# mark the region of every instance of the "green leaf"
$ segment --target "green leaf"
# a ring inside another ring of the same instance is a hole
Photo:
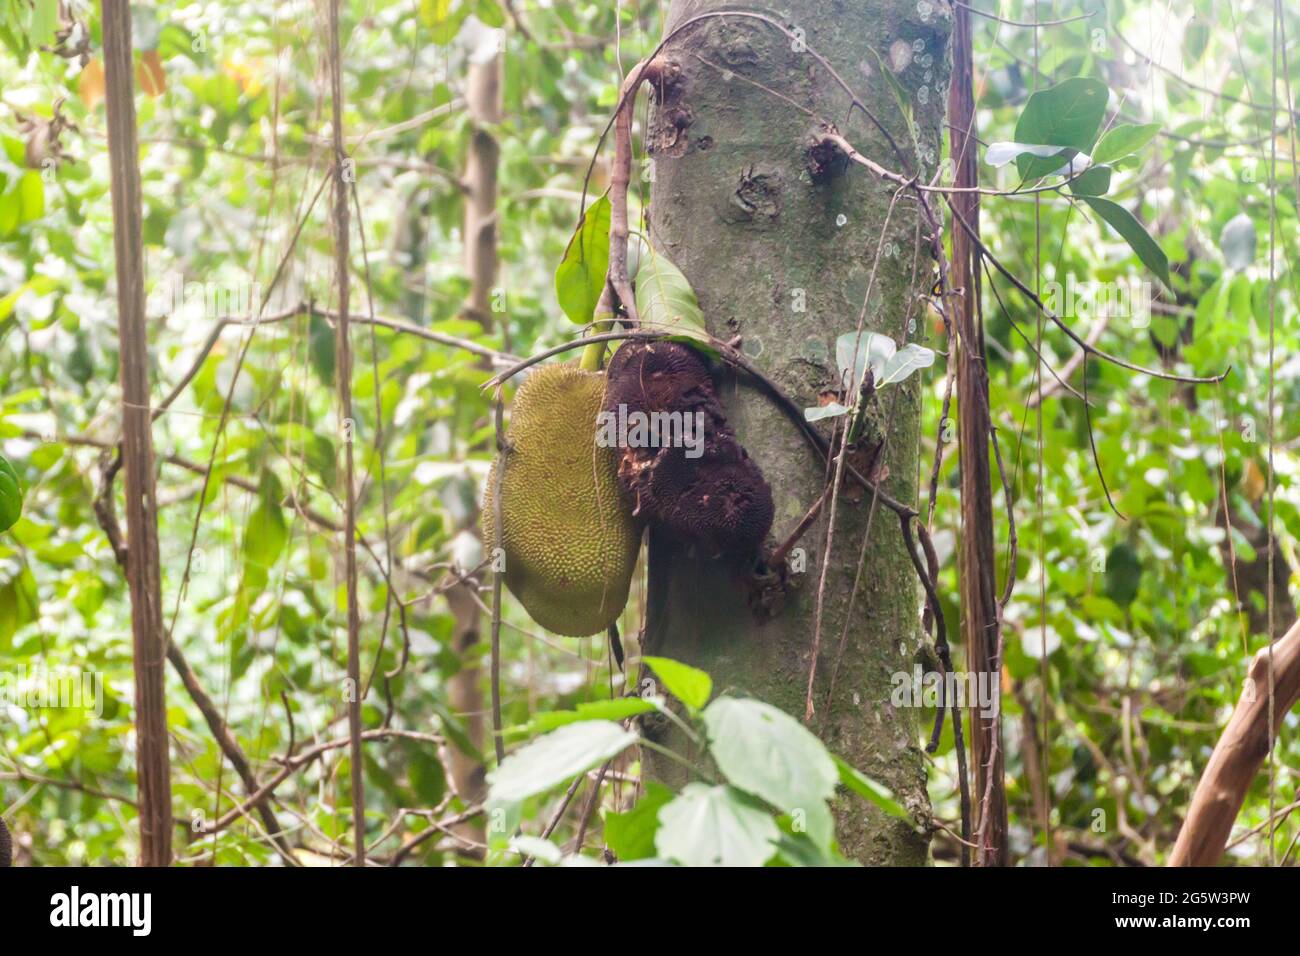
[[[79,384],[84,386],[90,381],[94,374],[95,368],[94,353],[91,348],[89,338],[83,329],[78,329],[74,336],[74,346],[68,356],[67,369],[70,377]]]
[[[1144,147],[1159,133],[1161,126],[1157,123],[1150,124],[1118,124],[1112,127],[1103,134],[1092,153],[1093,163],[1098,165],[1111,162],[1132,154]]]
[[[914,823],[911,815],[905,806],[898,801],[891,790],[861,773],[840,757],[834,757],[840,781],[844,786],[873,803],[888,815]]]
[[[1069,183],[1070,192],[1078,196],[1101,196],[1109,191],[1112,175],[1112,169],[1108,166],[1093,166]]]
[[[610,721],[583,721],[558,728],[509,755],[500,765],[488,774],[489,802],[495,806],[519,803],[531,796],[545,792],[619,753],[638,740],[637,735]]]
[[[1017,122],[1013,139],[1018,143],[1037,144],[1072,148],[1080,152],[1089,152],[1094,144],[1107,105],[1108,91],[1104,83],[1093,78],[1075,77],[1030,96]],[[1021,155],[1017,160],[1017,166],[1023,179],[1035,179],[1045,175],[1062,165],[1058,158],[1039,158]]]
[[[462,717],[455,713],[441,700],[434,700],[428,705],[433,714],[438,717],[441,731],[456,748],[469,759],[478,762],[482,762],[482,756],[473,740],[469,735]]]
[[[18,225],[22,210],[22,203],[18,187],[14,189],[0,194],[0,239],[9,236]]]
[[[431,38],[436,45],[445,46],[451,43],[456,37],[461,26],[473,9],[470,3],[462,3],[453,7],[453,0],[420,0],[418,11],[420,22],[431,29]]]
[[[446,791],[446,781],[444,768],[436,753],[420,746],[413,746],[411,741],[403,741],[408,745],[401,748],[403,760],[411,787],[422,804],[435,805],[442,799]]]
[[[1082,199],[1125,239],[1145,266],[1159,278],[1167,288],[1172,289],[1167,256],[1141,223],[1123,207],[1107,199],[1086,196]]]
[[[326,318],[313,310],[308,318],[308,336],[309,358],[312,367],[326,385],[334,385],[336,365],[336,335]]]
[[[1133,547],[1125,543],[1119,543],[1112,548],[1106,557],[1105,576],[1105,593],[1122,608],[1131,605],[1139,592],[1142,567],[1140,559]]]
[[[495,0],[478,0],[475,4],[475,16],[486,25],[495,28],[504,27],[506,18],[505,14],[500,4]]]
[[[1210,35],[1210,27],[1204,18],[1194,17],[1184,30],[1183,39],[1184,67],[1189,67],[1199,62],[1205,51]]]
[[[288,538],[288,528],[281,505],[283,498],[282,486],[273,471],[268,468],[263,471],[258,490],[258,504],[249,517],[245,530],[243,546],[245,557],[250,564],[261,569],[268,569],[273,566],[283,550]]]
[[[879,72],[884,78],[907,125],[909,130],[914,128],[913,111],[910,97],[893,70],[887,66],[881,56],[873,46],[867,46],[874,58]]]
[[[29,569],[23,568],[18,574],[0,586],[0,651],[5,651],[11,646],[12,640],[17,631],[36,620],[38,615],[36,580]]]
[[[705,344],[712,353],[702,311],[692,287],[680,270],[664,255],[649,248],[641,258],[636,289],[636,305],[642,327],[648,330],[674,332],[672,339]]]
[[[651,858],[655,856],[655,836],[659,826],[658,817],[659,810],[674,798],[674,793],[667,787],[654,781],[646,781],[646,792],[630,811],[623,813],[609,812],[605,814],[604,833],[606,845],[616,854],[620,861]]]
[[[739,791],[727,786],[710,786],[692,782],[673,800],[662,807],[658,815],[660,825],[655,837],[655,846],[660,856],[687,866],[720,866],[751,867],[760,866],[773,856],[781,832],[770,815],[745,801]]]
[[[58,24],[58,0],[35,0],[31,14],[30,40],[33,47],[48,45],[53,42]]]
[[[0,455],[0,532],[6,531],[16,523],[21,515],[23,495],[17,474],[7,459]]]
[[[666,690],[689,707],[696,709],[703,707],[708,701],[712,691],[712,679],[708,674],[701,670],[668,658],[652,656],[646,656],[641,659],[652,668],[660,682]]]
[[[655,701],[636,697],[622,697],[612,699],[578,704],[575,710],[554,711],[537,714],[527,727],[536,732],[547,732],[572,723],[593,720],[613,720],[618,721],[657,709]]]
[[[731,784],[763,799],[783,812],[802,817],[811,835],[821,845],[828,844],[832,835],[831,819],[825,803],[834,793],[838,775],[834,762],[821,741],[797,720],[779,709],[757,700],[723,696],[709,705],[702,715],[709,741],[711,756]]]
[[[26,223],[40,219],[45,214],[44,185],[40,174],[34,171],[27,171],[19,181],[20,215],[21,222]]]
[[[611,206],[608,196],[604,194],[588,208],[579,222],[555,273],[555,287],[558,301],[566,315],[576,324],[583,325],[591,322],[606,281],[609,258],[609,233],[611,217]]]

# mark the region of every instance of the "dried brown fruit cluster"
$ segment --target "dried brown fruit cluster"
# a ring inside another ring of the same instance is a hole
[[[693,348],[675,341],[626,342],[614,355],[608,367],[603,411],[613,416],[681,414],[703,427],[691,444],[676,442],[651,448],[631,443],[620,448],[619,482],[635,503],[635,514],[659,525],[677,538],[695,545],[709,555],[750,559],[756,555],[767,536],[774,516],[771,489],[728,423],[704,359]]]

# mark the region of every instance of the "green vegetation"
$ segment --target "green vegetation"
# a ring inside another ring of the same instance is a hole
[[[893,827],[938,865],[961,860],[961,776],[951,717],[928,752],[935,699],[898,714],[878,688],[939,660],[919,622],[926,599],[904,558],[854,584],[859,562],[903,549],[897,516],[852,480],[840,485],[833,548],[826,542],[830,495],[786,556],[791,573],[737,584],[707,576],[652,587],[640,528],[618,490],[615,454],[593,438],[604,382],[575,348],[504,384],[503,595],[493,669],[495,374],[612,320],[599,309],[609,258],[614,113],[623,76],[661,43],[670,3],[471,0],[341,3],[342,176],[350,219],[350,337],[340,350],[330,80],[324,22],[313,6],[159,3],[131,7],[150,385],[176,863],[344,865],[355,853],[353,768],[364,782],[364,853],[375,862],[425,866],[622,861],[826,866],[864,856],[835,826]],[[976,3],[972,29],[980,200],[979,319],[998,456],[990,465],[1002,658],[997,674],[1012,864],[1164,865],[1210,756],[1243,692],[1268,696],[1250,662],[1293,625],[1300,572],[1300,136],[1300,8],[1255,2],[1076,0]],[[987,450],[957,448],[956,335],[917,208],[924,191],[952,241],[953,158],[933,116],[948,96],[949,3],[905,3],[906,31],[895,36],[857,0],[831,6],[852,21],[800,30],[814,51],[865,36],[874,53],[839,70],[881,124],[813,83],[826,75],[811,59],[776,92],[745,82],[799,24],[718,21],[701,27],[719,54],[691,61],[721,99],[766,95],[767,111],[741,117],[780,169],[733,168],[701,94],[694,115],[644,91],[636,107],[629,198],[637,308],[646,326],[707,348],[731,423],[773,488],[772,552],[815,507],[819,494],[789,494],[799,470],[834,473],[785,413],[735,412],[754,382],[724,360],[726,345],[756,310],[786,333],[736,345],[822,440],[909,445],[905,468],[851,449],[846,462],[917,511],[934,544],[934,600],[962,669],[962,464]],[[0,804],[18,866],[128,864],[139,857],[139,791],[122,439],[121,370],[103,32],[99,3],[14,0],[0,5]],[[1222,863],[1300,863],[1300,715],[1278,708],[1276,749],[1247,780]],[[664,167],[684,155],[724,170],[673,207],[674,225],[733,229],[713,261],[763,303],[738,317],[648,220],[668,203]],[[825,605],[833,625],[762,645],[717,640],[753,603],[776,619]],[[762,240],[783,243],[792,262],[806,242],[836,242],[842,271],[732,254]],[[355,457],[356,588],[346,574],[347,450]],[[827,120],[889,179],[837,152],[819,167]],[[641,644],[650,619],[709,657]],[[719,609],[701,623],[670,611],[690,596]],[[842,696],[804,720],[805,684]],[[359,621],[358,680],[348,679],[349,608]],[[497,672],[504,762],[494,754],[492,673]],[[767,146],[765,128],[797,122],[799,142]],[[607,651],[608,624],[624,635],[626,672]],[[352,417],[340,413],[338,375],[351,374]],[[838,626],[848,607],[887,633]],[[348,702],[359,699],[362,741],[348,739]],[[818,598],[824,554],[838,571]],[[913,424],[890,429],[895,405]]]

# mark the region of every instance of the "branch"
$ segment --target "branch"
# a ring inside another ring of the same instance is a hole
[[[1184,376],[1134,364],[1090,345],[1067,325],[1060,316],[1047,307],[1040,297],[1002,263],[973,232],[970,226],[955,208],[953,212],[956,221],[969,235],[983,257],[990,263],[1051,321],[1084,351],[1117,366],[1156,378],[1188,384],[1215,384],[1224,380],[1231,370],[1230,366],[1220,374],[1206,377]]]
[[[1274,697],[1276,717],[1286,713],[1300,700],[1300,620],[1281,639],[1257,652],[1250,666],[1247,685],[1204,770],[1167,865],[1172,866],[1213,866],[1220,860],[1234,822],[1260,766],[1272,748],[1281,722],[1276,719],[1270,728],[1270,696]],[[1274,669],[1270,686],[1270,661]]]
[[[176,643],[172,640],[167,647],[167,658],[180,677],[187,692],[205,720],[218,746],[232,765],[248,793],[253,794],[259,790],[259,784],[247,758],[217,705],[206,692]],[[95,514],[110,543],[116,559],[125,572],[129,567],[129,549],[123,537],[114,506],[113,481],[122,463],[120,447],[104,469],[94,505]],[[282,829],[268,801],[264,799],[255,804],[267,833],[278,852],[293,866],[298,863],[282,833]],[[109,450],[105,448],[104,457],[109,458]]]

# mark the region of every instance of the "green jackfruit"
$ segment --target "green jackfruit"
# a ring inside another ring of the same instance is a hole
[[[605,391],[605,377],[568,363],[543,367],[526,379],[513,400],[505,450],[491,466],[483,511],[483,540],[488,549],[495,547],[493,492],[504,460],[501,494],[505,584],[538,624],[558,634],[579,637],[600,633],[615,621],[625,605],[638,551],[641,529],[617,480],[618,449],[597,445],[597,421]]]

